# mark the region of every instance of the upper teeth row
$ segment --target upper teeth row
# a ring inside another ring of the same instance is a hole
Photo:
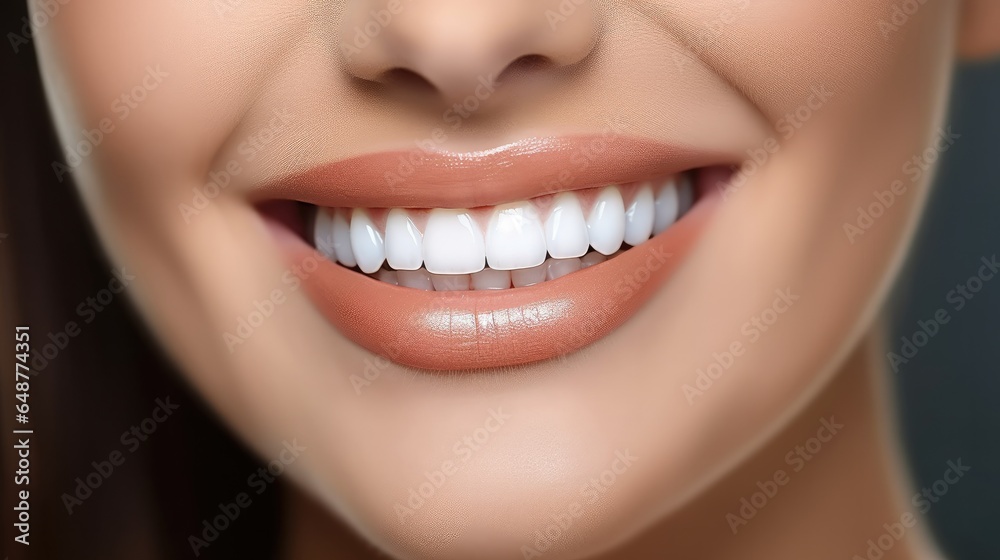
[[[605,255],[612,255],[625,243],[635,246],[664,230],[691,206],[694,191],[687,175],[678,175],[657,184],[647,183],[636,188],[633,200],[626,209],[620,187],[610,186],[600,189],[587,217],[576,193],[566,191],[555,196],[544,220],[534,202],[524,201],[493,207],[486,226],[482,228],[473,212],[465,209],[431,209],[421,232],[411,211],[400,208],[391,209],[386,217],[384,231],[377,226],[370,211],[363,209],[319,210],[316,215],[314,235],[317,249],[329,258],[349,267],[357,266],[365,273],[375,273],[386,263],[395,270],[416,270],[422,267],[434,274],[469,274],[481,271],[487,266],[499,270],[512,270],[536,267],[544,262],[547,254],[554,258],[582,257],[591,248]]]

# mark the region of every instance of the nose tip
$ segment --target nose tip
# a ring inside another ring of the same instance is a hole
[[[449,101],[466,97],[486,83],[493,84],[503,77],[505,82],[529,71],[546,71],[575,64],[587,57],[596,42],[597,31],[596,14],[590,0],[419,0],[359,0],[350,3],[346,11],[341,36],[341,54],[346,71],[358,78],[391,86],[402,83],[412,84],[412,80],[398,80],[402,77],[418,77]]]

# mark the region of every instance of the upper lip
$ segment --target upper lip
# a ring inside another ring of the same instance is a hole
[[[265,184],[255,193],[257,197],[290,199],[325,207],[378,208],[474,208],[528,199],[555,192],[631,182],[666,176],[690,169],[724,163],[725,155],[700,149],[671,145],[635,137],[607,134],[564,137],[530,138],[487,150],[464,152],[429,150],[418,148],[360,155],[286,176]]]

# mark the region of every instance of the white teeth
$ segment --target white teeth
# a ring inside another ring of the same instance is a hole
[[[660,189],[655,198],[655,216],[653,234],[657,235],[675,222],[679,213],[679,198],[675,178],[671,177]]]
[[[316,248],[328,259],[335,261],[337,259],[334,246],[333,227],[332,219],[328,211],[321,209],[316,214],[314,225],[314,239]]]
[[[625,229],[624,242],[632,246],[636,246],[648,240],[653,229],[654,221],[654,199],[651,186],[646,184],[638,190],[632,203],[625,213]]]
[[[333,244],[335,253],[338,261],[345,266],[350,268],[357,265],[353,252],[351,244],[351,236],[350,225],[343,211],[339,210],[332,216]]]
[[[428,291],[433,291],[434,289],[430,273],[421,268],[413,271],[403,270],[397,271],[397,277],[399,286]]]
[[[397,208],[391,210],[388,214],[386,225],[385,244],[386,259],[390,267],[397,270],[405,270],[412,271],[420,268],[423,261],[422,246],[423,236],[418,229],[406,210]]]
[[[380,269],[385,259],[385,251],[383,238],[381,233],[364,209],[355,209],[352,216],[350,228],[351,249],[357,262],[357,266],[365,273],[374,273]]]
[[[554,280],[575,272],[581,269],[582,263],[580,258],[571,258],[569,259],[549,259],[547,262],[547,280]]]
[[[546,259],[546,248],[545,237],[540,218],[533,204],[529,202],[520,202],[496,207],[487,227],[485,240],[487,265],[491,268],[498,270],[509,270],[534,267],[540,265]]]
[[[589,249],[590,244],[585,217],[577,196],[573,193],[565,192],[554,197],[550,213],[545,222],[545,238],[549,255],[555,258],[570,258],[583,256]]]
[[[349,268],[357,267],[379,281],[408,288],[432,291],[497,290],[525,287],[557,279],[601,263],[667,229],[694,205],[695,194],[691,176],[677,175],[656,183],[635,184],[627,187],[609,186],[586,193],[563,192],[549,198],[504,204],[491,209],[440,209],[418,210],[396,208],[385,210],[318,208],[313,222],[313,240],[317,251]],[[584,212],[580,197],[594,200],[589,214]],[[386,216],[384,229],[377,227],[374,217]],[[474,215],[490,220],[482,228]],[[549,210],[543,221],[540,214],[547,205]],[[624,204],[625,197],[631,200],[627,209]]]
[[[591,252],[581,258],[581,268],[587,268],[601,263],[608,259],[607,257],[599,253],[595,252]]]
[[[496,270],[489,268],[471,275],[472,287],[475,290],[497,290],[510,288],[511,284],[511,272],[504,270]]]
[[[621,246],[624,240],[625,228],[625,213],[624,204],[619,189],[610,185],[601,191],[596,200],[587,223],[591,246],[597,251],[608,256],[617,251]]]
[[[423,256],[426,269],[433,274],[468,274],[478,272],[485,268],[485,242],[480,228],[467,210],[435,209],[430,211],[423,241]]]
[[[545,282],[548,266],[544,263],[535,267],[524,269],[520,269],[511,271],[511,277],[512,283],[515,288],[520,287],[526,287]]]
[[[469,274],[451,275],[444,275],[432,274],[431,278],[435,291],[466,291],[470,289],[471,281]]]

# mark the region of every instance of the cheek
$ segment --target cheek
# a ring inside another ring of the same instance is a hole
[[[824,274],[800,279],[831,295],[831,316],[840,316],[837,304],[864,300],[880,287],[885,272],[893,269],[900,250],[906,247],[917,215],[923,204],[937,154],[954,142],[946,131],[936,130],[943,115],[951,58],[957,3],[914,3],[917,7],[903,12],[902,2],[861,0],[833,3],[764,0],[734,3],[733,14],[699,52],[757,105],[772,130],[772,144],[761,143],[750,150],[735,181],[747,207],[730,217],[733,236],[748,228],[775,232],[776,240],[752,252],[755,261],[744,264],[753,269],[786,266],[788,262],[812,263],[812,271],[824,270]],[[833,282],[847,271],[859,282]]]
[[[894,0],[847,0],[843,2],[790,2],[786,0],[731,0],[706,3],[677,17],[676,31],[689,49],[715,68],[758,105],[768,120],[774,122],[804,101],[814,87],[823,86],[833,89],[844,97],[851,92],[861,96],[885,88],[901,89],[904,85],[889,71],[902,65],[921,68],[916,57],[910,62],[899,59],[923,43],[950,53],[949,37],[943,43],[940,33],[947,33],[957,11],[955,2],[924,3],[910,13],[902,11]]]
[[[115,0],[101,0],[84,4],[67,3],[37,34],[40,65],[55,119],[57,131],[73,173],[83,168],[111,181],[82,182],[86,188],[100,183],[111,197],[140,193],[143,197],[156,196],[153,186],[174,185],[180,180],[204,176],[210,165],[209,159],[249,107],[262,82],[272,77],[272,70],[303,37],[308,21],[304,15],[305,0],[280,3],[246,3],[238,8],[220,9],[224,2],[185,3],[174,5],[145,5]],[[130,185],[128,192],[115,192],[115,183]],[[158,180],[151,181],[151,171],[156,171]]]

